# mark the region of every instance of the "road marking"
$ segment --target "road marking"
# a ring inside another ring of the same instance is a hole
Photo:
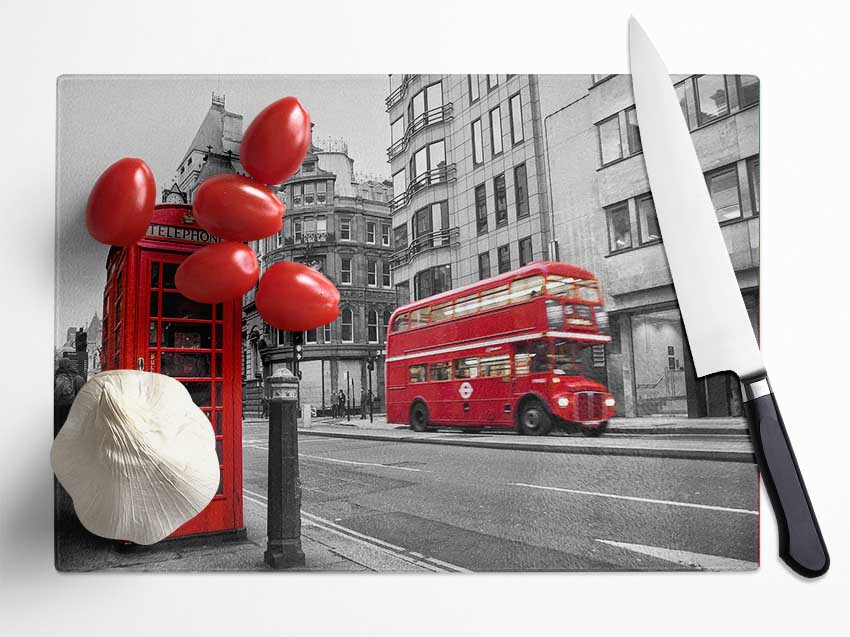
[[[725,557],[679,550],[601,539],[596,539],[597,542],[639,553],[699,570],[710,571],[734,571],[753,570],[758,568],[758,563]]]
[[[338,459],[299,453],[299,457],[309,459],[349,465],[378,467],[413,472],[421,472],[430,473],[430,471],[416,468],[406,467],[376,463],[363,462],[357,461]],[[250,448],[259,450],[268,451],[268,446],[264,446],[251,444],[243,444],[243,448]]]
[[[673,501],[638,497],[563,488],[557,487],[519,483],[509,483],[510,485],[515,486],[575,494],[639,502],[708,510],[754,515],[759,515],[758,511],[736,508],[685,502]]]
[[[322,517],[302,510],[301,516],[313,525],[328,531],[342,535],[353,541],[368,545],[373,548],[379,548],[409,563],[425,567],[433,572],[449,572],[470,573],[470,570],[441,560],[408,550],[404,548],[368,535],[342,526]],[[243,487],[243,498],[265,507],[268,501],[267,497]]]

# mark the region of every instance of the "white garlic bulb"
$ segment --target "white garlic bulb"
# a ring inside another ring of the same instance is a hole
[[[57,478],[70,495],[80,521],[87,530],[101,537],[130,541],[139,544],[152,544],[166,537],[205,508],[215,495],[219,481],[219,465],[215,449],[215,440],[210,421],[193,402],[187,390],[179,381],[161,374],[129,370],[113,370],[96,375],[80,390],[67,419],[54,441],[51,453],[51,462]]]

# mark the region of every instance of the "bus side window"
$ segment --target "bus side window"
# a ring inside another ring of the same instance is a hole
[[[440,362],[438,363],[434,363],[430,365],[430,380],[432,381],[451,380],[451,367],[449,362]]]
[[[426,382],[427,378],[426,365],[414,365],[409,368],[409,383],[419,383]]]
[[[478,293],[475,293],[458,299],[455,303],[452,318],[460,318],[460,317],[475,313],[479,307]]]
[[[431,322],[436,322],[452,318],[452,311],[453,301],[448,301],[439,304],[432,307],[431,314]]]
[[[393,322],[391,331],[394,332],[405,331],[408,326],[408,313],[403,313],[405,314],[398,315]]]
[[[430,306],[426,306],[412,311],[410,314],[410,327],[411,329],[428,323],[430,310]]]
[[[508,304],[510,300],[508,285],[505,285],[481,292],[480,299],[480,310],[484,311],[495,308],[504,306]]]
[[[510,358],[508,354],[500,355],[482,358],[480,360],[480,375],[483,377],[498,377],[510,375]]]
[[[544,283],[543,276],[537,275],[514,280],[511,285],[511,291],[510,298],[512,303],[516,303],[523,302],[541,295],[543,291]]]
[[[478,376],[478,358],[463,358],[461,359],[456,359],[454,362],[455,379],[461,379],[474,378]]]

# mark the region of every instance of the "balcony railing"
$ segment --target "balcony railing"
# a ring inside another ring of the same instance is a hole
[[[453,227],[430,232],[426,234],[421,235],[412,241],[409,246],[393,253],[390,259],[390,268],[395,269],[411,262],[416,255],[429,250],[441,247],[446,247],[456,243],[459,235],[459,227]]]
[[[409,86],[415,79],[419,77],[419,74],[410,74],[412,75],[405,74],[401,83],[386,99],[386,109],[388,110],[403,98]]]
[[[293,234],[293,237],[285,239],[285,243],[288,245],[305,245],[319,243],[333,242],[334,238],[333,233],[326,231],[314,231],[304,230]]]
[[[404,135],[387,149],[388,159],[392,159],[397,155],[405,150],[414,136],[420,131],[431,125],[448,121],[453,118],[453,105],[451,102],[429,110],[421,114],[410,123],[406,129]]]
[[[390,212],[392,213],[408,205],[413,197],[416,193],[433,185],[447,182],[454,178],[455,170],[455,164],[449,164],[434,168],[419,175],[412,181],[408,185],[405,191],[396,195],[389,203]]]

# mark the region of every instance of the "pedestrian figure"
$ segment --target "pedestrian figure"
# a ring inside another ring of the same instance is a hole
[[[76,396],[85,383],[84,379],[77,373],[70,359],[60,358],[58,362],[58,367],[55,374],[54,389],[54,436],[58,433],[65,421]]]
[[[339,417],[342,418],[345,414],[345,392],[340,389],[339,392]]]

